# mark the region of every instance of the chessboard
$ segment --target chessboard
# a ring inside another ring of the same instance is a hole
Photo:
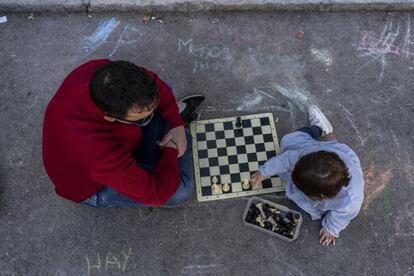
[[[200,202],[262,194],[285,191],[282,180],[277,176],[265,179],[259,187],[254,189],[246,182],[266,161],[279,153],[279,143],[272,113],[258,114],[225,118],[195,121],[190,124],[193,141],[193,155],[197,197]]]

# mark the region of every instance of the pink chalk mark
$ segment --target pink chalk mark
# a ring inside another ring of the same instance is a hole
[[[383,55],[388,54],[394,54],[404,58],[409,58],[414,55],[414,53],[408,50],[401,49],[400,47],[387,43],[382,43],[379,39],[374,37],[371,33],[367,32],[363,32],[361,43],[359,50],[364,50],[369,52]]]

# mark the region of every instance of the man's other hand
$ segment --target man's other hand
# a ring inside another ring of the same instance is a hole
[[[175,144],[178,151],[179,152],[178,157],[181,157],[185,152],[187,145],[187,141],[184,128],[183,126],[178,126],[178,127],[171,129],[163,138],[158,144],[163,147],[167,146],[168,142],[172,142]]]

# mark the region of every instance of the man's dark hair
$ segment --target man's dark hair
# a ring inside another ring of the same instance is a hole
[[[332,198],[336,196],[343,187],[345,187],[349,184],[350,178],[348,173],[348,169],[342,160],[340,159],[338,155],[332,152],[322,151],[318,151],[303,156],[296,164],[292,173],[292,180],[299,190],[309,197],[321,198]]]
[[[154,108],[158,104],[159,98],[159,92],[154,79],[150,77],[144,68],[139,67],[132,63],[125,61],[111,61],[99,67],[94,73],[90,85],[90,94],[93,101],[101,110],[109,114],[119,117],[124,118],[131,109],[145,110]]]

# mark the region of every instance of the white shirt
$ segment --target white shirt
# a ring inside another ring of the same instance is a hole
[[[351,219],[357,216],[361,208],[364,196],[364,181],[359,158],[347,145],[339,143],[335,140],[329,141],[318,141],[314,139],[307,133],[297,131],[284,136],[281,141],[281,154],[268,160],[264,165],[260,167],[260,173],[266,177],[274,175],[278,175],[284,180],[286,195],[289,199],[293,200],[297,205],[310,214],[313,220],[320,219],[325,212],[327,212],[323,218],[322,223],[322,227],[333,236],[338,237],[341,230],[345,229],[349,223]],[[309,198],[296,187],[291,178],[294,167],[301,157],[305,155],[317,151],[335,152],[348,168],[348,172],[351,179],[348,187],[343,187],[335,198],[318,201],[313,200]]]

